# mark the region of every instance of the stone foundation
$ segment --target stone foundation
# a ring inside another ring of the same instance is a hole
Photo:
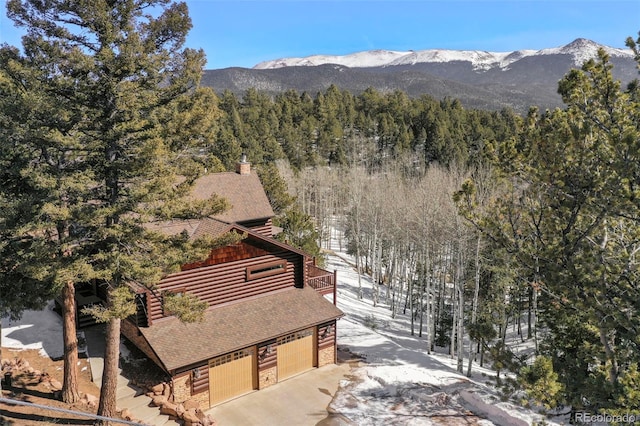
[[[190,374],[187,374],[173,378],[173,393],[174,403],[178,404],[183,403],[188,400],[195,401],[197,402],[199,408],[204,411],[210,409],[210,399],[208,390],[194,394],[191,393],[192,387]]]
[[[277,367],[273,367],[265,369],[259,372],[259,382],[258,389],[264,389],[268,387],[277,383]]]
[[[319,350],[318,355],[318,368],[326,365],[335,364],[335,346],[330,346]]]
[[[175,377],[173,379],[173,394],[175,404],[181,403],[191,398],[191,385],[190,374],[186,374],[181,376]]]
[[[210,392],[206,391],[205,392],[201,392],[197,393],[194,395],[192,395],[191,399],[197,401],[200,409],[203,411],[209,410],[210,406],[210,400],[209,393]]]

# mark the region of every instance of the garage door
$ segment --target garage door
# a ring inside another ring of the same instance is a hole
[[[212,406],[224,401],[249,392],[255,389],[255,384],[254,349],[245,349],[210,360],[209,365],[209,377],[210,405]]]
[[[303,331],[289,335],[282,338],[278,339],[277,356],[277,361],[278,381],[280,381],[313,368],[314,366],[314,348],[313,329]]]

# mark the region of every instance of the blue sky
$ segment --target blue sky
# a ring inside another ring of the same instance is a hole
[[[344,54],[373,49],[401,50],[446,49],[504,51],[558,47],[582,37],[613,47],[623,47],[627,36],[637,37],[640,30],[640,0],[504,0],[496,1],[474,0],[411,0],[407,1],[363,0],[287,0],[283,1],[261,0],[187,0],[194,25],[186,46],[205,49],[208,69],[236,66],[251,67],[262,61],[286,57],[320,54]],[[19,46],[20,35],[7,18],[3,7],[0,23],[0,41]]]

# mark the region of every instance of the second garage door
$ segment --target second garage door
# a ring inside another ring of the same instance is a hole
[[[310,369],[314,368],[314,336],[313,329],[310,329],[288,335],[278,339],[277,354],[277,361],[278,381],[280,381]]]
[[[210,404],[212,406],[224,401],[249,392],[255,389],[255,374],[254,349],[247,349],[238,351],[212,359],[209,364]]]

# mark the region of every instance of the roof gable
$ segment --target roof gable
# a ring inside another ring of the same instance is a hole
[[[195,239],[206,235],[213,238],[217,238],[228,232],[235,231],[241,234],[247,234],[247,241],[244,243],[249,243],[259,249],[269,252],[279,251],[283,250],[295,253],[303,258],[310,256],[303,251],[286,243],[281,242],[271,237],[267,237],[241,225],[235,224],[227,224],[218,220],[209,218],[197,220],[176,220],[150,223],[146,225],[147,229],[162,233],[169,236],[187,232],[191,239]],[[221,263],[219,260],[214,260],[218,251],[228,250],[228,246],[213,250],[208,258],[202,261],[184,265],[182,269],[191,269],[197,267]]]
[[[234,231],[242,234],[246,234],[247,238],[234,246],[226,246],[213,249],[207,259],[199,262],[183,265],[182,270],[224,263],[230,260],[236,260],[255,257],[270,253],[285,251],[294,253],[303,259],[309,256],[305,252],[290,245],[279,241],[273,238],[267,237],[248,228],[235,224],[220,226],[215,225],[216,220],[210,220],[215,223],[202,227],[197,228],[203,234],[197,235],[197,231],[192,235],[192,239],[202,235],[208,230],[212,233],[206,234],[215,237],[220,236],[224,233]]]
[[[231,209],[213,217],[226,223],[239,223],[259,219],[273,218],[274,213],[261,183],[256,173],[242,174],[231,172],[224,172],[206,175],[199,178],[195,181],[191,194],[193,200],[205,200],[216,194],[228,200],[231,205]]]

